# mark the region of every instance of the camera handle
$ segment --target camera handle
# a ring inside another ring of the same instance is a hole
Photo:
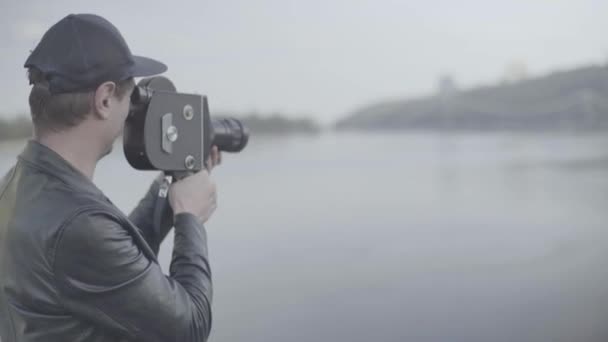
[[[156,236],[160,236],[161,232],[161,225],[163,217],[169,208],[168,193],[170,186],[173,181],[177,181],[195,173],[188,171],[174,171],[172,172],[165,172],[159,187],[158,195],[155,203],[153,217],[154,231]]]
[[[188,171],[173,171],[175,172],[171,172],[170,175],[171,176],[173,181],[177,181],[187,177],[193,174],[194,174],[194,172]]]
[[[172,181],[172,177],[165,174],[163,175],[159,188],[157,197],[154,206],[153,221],[154,236],[161,237],[162,226],[163,217],[169,208],[168,193]]]

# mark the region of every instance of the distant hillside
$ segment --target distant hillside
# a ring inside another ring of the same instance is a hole
[[[472,130],[555,130],[600,129],[608,129],[608,67],[592,66],[569,71],[558,72],[542,77],[520,81],[515,83],[481,87],[448,95],[436,95],[417,99],[382,102],[361,109],[337,123],[335,127],[340,130],[434,129],[443,130],[457,129]]]

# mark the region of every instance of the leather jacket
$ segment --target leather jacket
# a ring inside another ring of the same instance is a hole
[[[0,182],[0,334],[2,342],[27,341],[205,341],[210,333],[212,285],[207,253],[206,233],[200,221],[192,214],[167,215],[162,225],[155,225],[152,219],[159,185],[157,180],[129,217],[114,206],[92,182],[52,150],[34,141],[30,141],[14,166]],[[159,245],[173,225],[175,229],[174,247],[169,276],[163,274],[157,260]]]

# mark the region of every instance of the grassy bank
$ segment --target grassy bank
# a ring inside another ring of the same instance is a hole
[[[32,128],[31,119],[27,116],[21,116],[11,119],[0,119],[0,141],[9,140],[29,138],[32,134]]]

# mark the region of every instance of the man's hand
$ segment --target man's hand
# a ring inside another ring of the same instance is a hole
[[[218,149],[217,146],[212,146],[211,150],[211,154],[206,162],[206,166],[208,171],[211,172],[212,169],[216,166],[220,164],[221,164],[221,153]]]
[[[211,154],[206,163],[207,169],[184,178],[172,184],[169,190],[169,202],[175,215],[182,213],[190,213],[195,215],[204,223],[209,219],[217,207],[217,200],[216,185],[211,179],[209,173],[213,168],[221,163],[221,155],[216,146],[212,146]]]

